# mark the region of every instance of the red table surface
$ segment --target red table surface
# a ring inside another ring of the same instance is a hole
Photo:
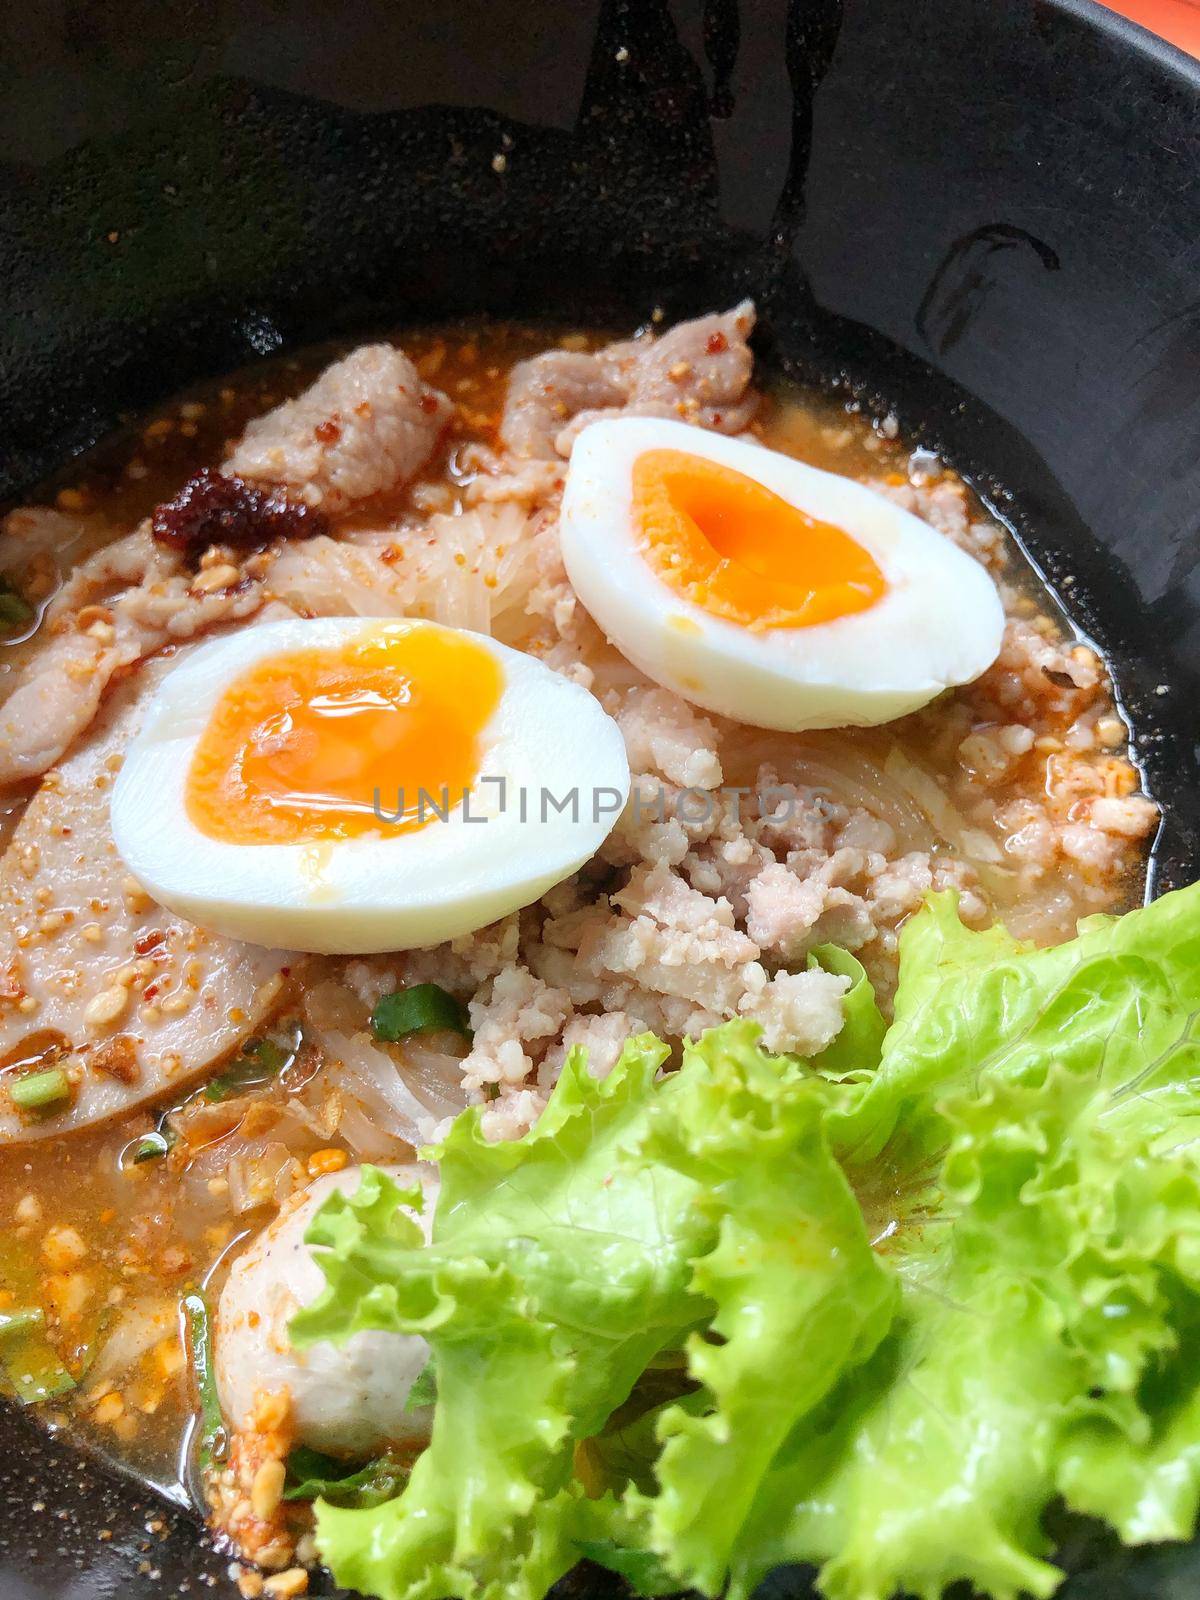
[[[1195,55],[1200,57],[1200,0],[1105,0],[1109,7]]]

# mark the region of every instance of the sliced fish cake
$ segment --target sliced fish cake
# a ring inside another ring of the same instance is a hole
[[[34,1139],[101,1122],[178,1091],[207,1074],[261,1025],[277,999],[291,958],[287,953],[253,947],[200,930],[156,905],[127,874],[113,844],[109,820],[110,785],[149,696],[170,661],[155,661],[111,695],[86,739],[44,779],[0,860],[0,1143]],[[63,1068],[71,1084],[70,1097],[30,1112],[13,1105],[10,1090],[25,1063]]]

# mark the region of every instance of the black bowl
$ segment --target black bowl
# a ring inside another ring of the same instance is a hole
[[[356,1],[274,0],[35,4],[10,25],[0,117],[0,498],[12,499],[135,410],[194,380],[316,338],[471,311],[637,323],[658,305],[673,317],[755,294],[763,314],[762,353],[795,376],[839,388],[942,450],[1014,529],[1113,662],[1151,786],[1167,810],[1154,861],[1157,888],[1191,880],[1200,861],[1197,703],[1200,699],[1200,67],[1086,0],[509,0]],[[223,1561],[200,1545],[193,1521],[7,1413],[0,1414],[0,1592],[9,1600],[138,1600],[224,1588]],[[1195,1592],[1200,1546],[1127,1554],[1075,1532],[1068,1553],[1076,1595],[1148,1596]],[[587,1573],[567,1583],[596,1595],[612,1585]],[[803,1574],[782,1574],[769,1588],[804,1593]]]

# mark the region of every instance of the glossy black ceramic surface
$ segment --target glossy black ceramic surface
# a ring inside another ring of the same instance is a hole
[[[9,501],[132,412],[194,380],[315,339],[469,311],[639,323],[658,305],[670,317],[756,296],[763,355],[797,377],[835,385],[945,452],[1011,524],[1112,661],[1166,825],[1155,857],[1158,887],[1190,880],[1200,864],[1200,69],[1086,0],[372,0],[228,0],[165,6],[154,0],[35,0],[0,19],[0,497]],[[190,1520],[3,1412],[0,1416],[0,1600],[101,1600],[233,1592]],[[1200,1586],[1200,1550],[1122,1553],[1071,1532],[1072,1599],[1191,1596]],[[594,1598],[614,1586],[586,1571],[568,1584]],[[780,1574],[776,1594],[806,1593],[804,1574]]]

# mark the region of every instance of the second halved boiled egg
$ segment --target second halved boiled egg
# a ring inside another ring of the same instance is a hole
[[[566,569],[579,598],[618,649],[651,678],[704,708],[762,727],[789,730],[882,723],[916,710],[948,687],[974,680],[997,658],[1005,621],[996,585],[978,563],[925,523],[860,483],[815,468],[750,442],[659,419],[624,418],[593,423],[575,441],[562,505],[561,536]]]
[[[131,872],[157,901],[202,926],[259,944],[327,953],[354,953],[426,946],[469,932],[535,900],[592,856],[619,816],[630,786],[621,732],[589,693],[536,661],[489,638],[421,621],[326,618],[265,623],[202,645],[162,680],[114,787],[111,815],[116,846]]]

